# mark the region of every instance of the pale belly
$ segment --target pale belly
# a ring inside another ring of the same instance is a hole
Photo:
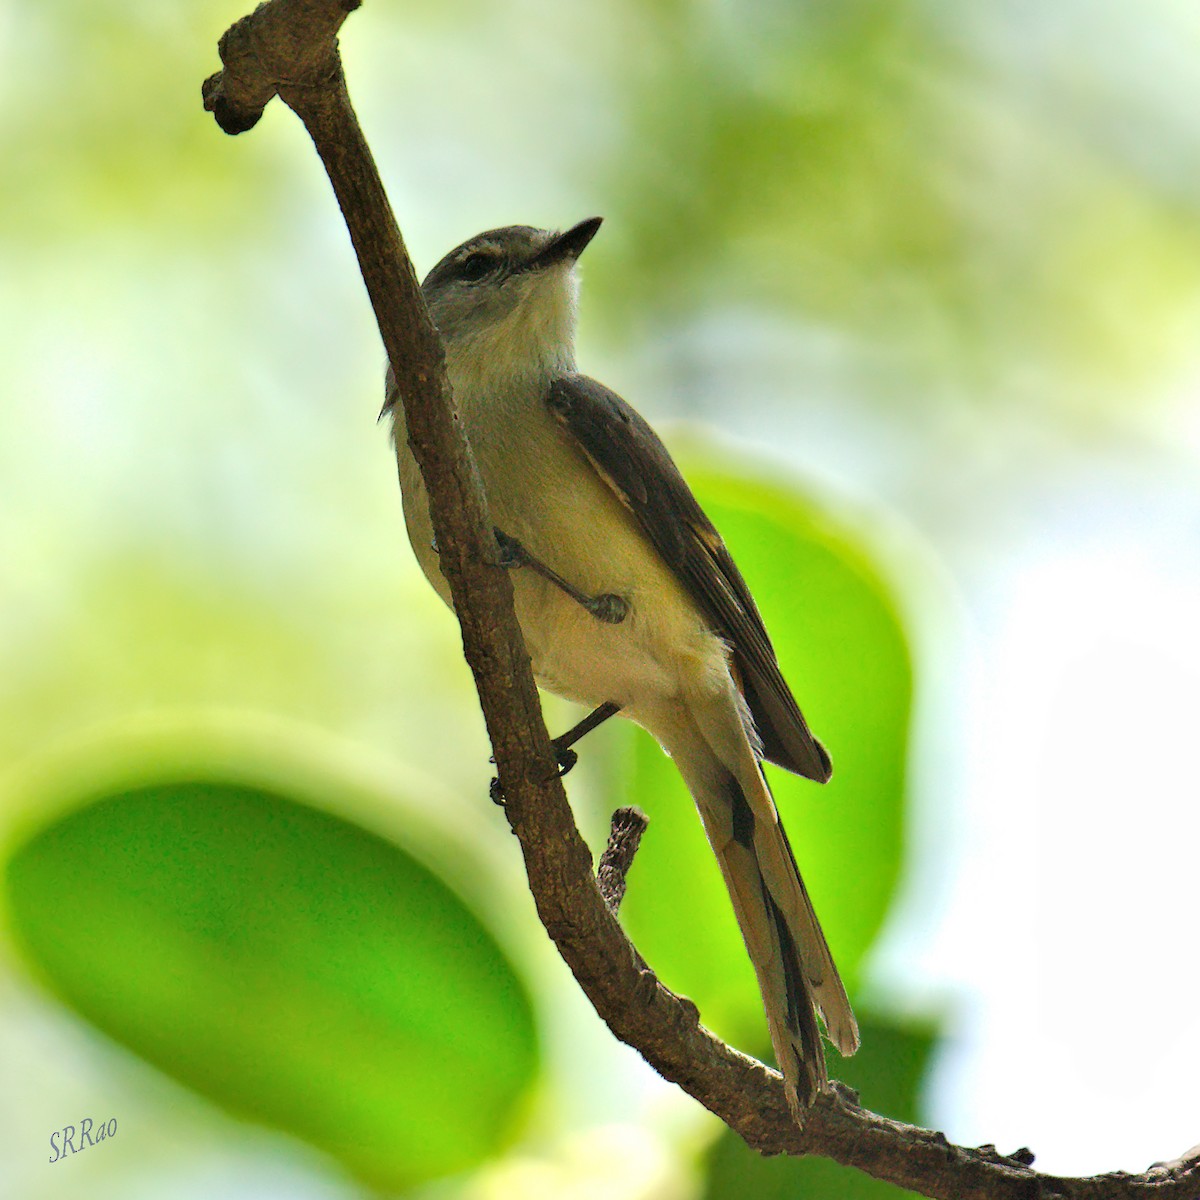
[[[620,705],[628,717],[652,727],[657,710],[677,702],[680,693],[728,686],[727,654],[721,641],[709,631],[684,591],[627,510],[583,458],[569,463],[570,471],[533,471],[525,474],[544,483],[540,495],[512,494],[496,481],[511,476],[482,454],[479,463],[494,523],[576,587],[592,595],[608,591],[622,597],[630,607],[624,622],[614,625],[600,621],[559,588],[525,567],[512,570],[516,611],[538,684],[561,697],[593,707],[609,702]],[[449,588],[439,569],[423,486],[406,446],[400,455],[402,493],[409,537],[428,580],[449,604]]]
[[[648,588],[623,588],[616,581],[604,590],[621,596],[629,604],[626,619],[616,626],[599,620],[556,586],[521,568],[513,579],[517,615],[539,685],[561,697],[594,707],[610,701],[627,710],[640,710],[674,698],[681,686],[679,654],[671,649],[686,642],[693,629],[671,629]]]

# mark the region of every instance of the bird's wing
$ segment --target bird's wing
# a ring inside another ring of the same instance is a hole
[[[832,770],[828,754],[811,733],[781,673],[772,644],[747,585],[720,536],[699,505],[665,447],[648,423],[616,394],[584,375],[567,375],[552,382],[547,401],[550,411],[576,442],[596,471],[638,520],[649,539],[716,632],[728,643],[767,760],[821,783],[829,779]]]

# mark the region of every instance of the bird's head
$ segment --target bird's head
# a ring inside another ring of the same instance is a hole
[[[448,253],[428,274],[421,289],[446,349],[451,374],[469,373],[484,382],[489,379],[521,379],[573,370],[577,291],[576,260],[600,227],[601,217],[587,218],[563,233],[513,225],[478,234]]]

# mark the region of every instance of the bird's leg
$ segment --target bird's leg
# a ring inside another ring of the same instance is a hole
[[[530,554],[520,542],[496,528],[494,532],[500,551],[500,565],[509,569],[527,567],[559,588],[600,621],[610,624],[620,624],[628,614],[628,603],[619,596],[609,593],[592,596],[580,591],[550,568]]]
[[[571,747],[578,741],[618,712],[621,706],[613,702],[605,702],[564,733],[551,741],[560,770],[560,777],[566,775],[577,763],[578,755]]]
[[[583,737],[620,711],[620,705],[612,702],[606,702],[598,707],[565,733],[551,740],[559,768],[560,777],[565,776],[577,763],[578,755],[571,747]],[[489,790],[492,801],[502,806],[504,802],[504,795],[498,778],[492,778]]]

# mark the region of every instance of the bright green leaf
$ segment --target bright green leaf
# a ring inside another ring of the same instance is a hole
[[[512,1129],[537,1068],[536,1035],[529,997],[497,943],[453,891],[403,850],[354,824],[267,790],[226,782],[196,780],[147,786],[99,797],[36,833],[12,855],[6,872],[13,923],[26,952],[58,993],[93,1024],[181,1082],[232,1111],[287,1130],[338,1157],[353,1173],[380,1186],[399,1187],[472,1167],[500,1146]]]

